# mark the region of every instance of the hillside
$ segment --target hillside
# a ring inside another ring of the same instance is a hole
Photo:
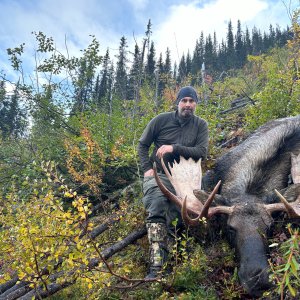
[[[238,282],[236,257],[225,239],[222,224],[212,221],[209,228],[199,232],[190,229],[175,234],[170,261],[166,268],[167,276],[161,281],[145,282],[144,278],[147,268],[148,246],[145,225],[145,213],[141,200],[141,188],[142,176],[136,150],[139,137],[148,122],[158,113],[173,110],[177,91],[180,86],[193,84],[202,100],[195,113],[208,121],[210,138],[208,159],[201,164],[204,172],[213,168],[216,159],[246,139],[250,133],[269,120],[300,115],[300,83],[299,79],[300,49],[300,31],[296,13],[292,37],[283,47],[275,47],[262,54],[248,55],[245,64],[239,68],[228,68],[212,78],[207,69],[206,80],[195,82],[195,76],[188,73],[179,80],[170,72],[161,73],[159,82],[148,76],[143,61],[139,61],[132,70],[130,80],[124,83],[124,69],[118,66],[115,73],[110,67],[109,56],[101,57],[98,52],[99,43],[94,39],[80,58],[66,57],[55,49],[51,40],[41,33],[37,34],[38,52],[45,57],[37,67],[35,80],[30,84],[20,80],[14,92],[8,96],[5,91],[5,80],[1,81],[0,92],[1,105],[0,194],[0,299],[27,299],[48,297],[56,299],[250,299]],[[273,299],[285,293],[285,300],[299,296],[299,233],[295,228],[278,223],[269,242],[274,285],[262,299]],[[22,72],[22,47],[10,50],[11,61],[16,71]],[[115,79],[134,88],[126,91],[113,83]],[[101,74],[95,78],[96,70],[101,64]],[[201,76],[198,69],[197,78]]]

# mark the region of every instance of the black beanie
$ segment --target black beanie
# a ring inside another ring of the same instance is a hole
[[[182,87],[179,91],[177,95],[176,101],[176,105],[178,105],[181,99],[182,99],[186,97],[191,97],[197,104],[198,100],[198,97],[196,92],[194,88],[190,86],[185,86],[187,87]]]

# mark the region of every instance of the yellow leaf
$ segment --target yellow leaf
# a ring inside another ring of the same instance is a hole
[[[74,197],[73,194],[69,193],[70,192],[65,192],[64,196],[68,198],[73,198]]]

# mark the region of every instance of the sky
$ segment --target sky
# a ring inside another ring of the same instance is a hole
[[[129,51],[133,52],[135,43],[141,46],[150,18],[152,25],[152,37],[156,50],[156,59],[161,52],[164,58],[167,47],[171,50],[171,62],[178,61],[182,55],[188,52],[192,53],[202,31],[205,37],[216,32],[218,43],[225,39],[229,20],[231,20],[235,33],[237,21],[240,19],[243,31],[247,26],[250,31],[254,26],[262,31],[268,32],[270,24],[284,29],[291,24],[290,13],[296,8],[300,8],[300,0],[0,0],[0,71],[13,80],[17,80],[11,69],[6,52],[6,48],[13,48],[25,42],[26,64],[28,68],[34,65],[34,51],[36,46],[32,32],[42,32],[53,38],[58,49],[65,50],[67,43],[68,52],[73,55],[79,55],[80,51],[88,46],[92,39],[91,35],[95,36],[100,43],[101,53],[105,53],[108,48],[112,59],[117,54],[121,37],[126,36]]]

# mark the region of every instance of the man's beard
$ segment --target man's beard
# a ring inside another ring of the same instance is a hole
[[[194,110],[192,109],[182,109],[180,112],[180,116],[183,118],[187,118],[191,117],[194,113]]]

